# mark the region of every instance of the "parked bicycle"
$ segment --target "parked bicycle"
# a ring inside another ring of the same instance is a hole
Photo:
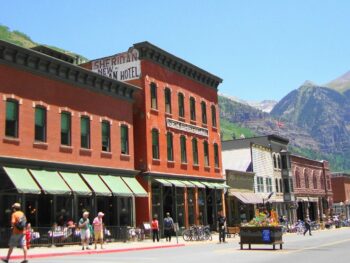
[[[191,241],[212,240],[212,236],[210,231],[210,227],[208,226],[194,226],[196,225],[192,226],[188,229],[186,229],[183,233],[183,239],[186,241]]]

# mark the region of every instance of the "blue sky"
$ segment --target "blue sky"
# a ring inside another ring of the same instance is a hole
[[[319,84],[327,83],[350,70],[350,1],[344,0],[240,0],[179,0],[175,1],[157,0],[60,0],[55,1],[45,0],[27,1],[14,0],[8,1],[0,0],[0,24],[8,26],[12,30],[18,30],[28,35],[36,42],[52,45],[78,53],[93,59],[125,51],[134,43],[148,41],[171,53],[188,61],[224,79],[223,83],[219,86],[219,92],[247,100],[281,99],[291,91],[297,88],[306,80],[311,80]]]

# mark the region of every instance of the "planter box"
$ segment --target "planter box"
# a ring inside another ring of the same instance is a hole
[[[275,245],[280,245],[280,249],[282,249],[283,242],[282,239],[282,228],[280,227],[241,227],[240,230],[240,241],[241,249],[243,249],[243,244],[248,244],[250,250],[251,248],[251,244],[263,244],[272,245],[274,250],[275,249]]]

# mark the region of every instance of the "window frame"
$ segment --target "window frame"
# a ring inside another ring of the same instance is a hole
[[[217,123],[216,110],[216,106],[214,105],[211,106],[212,122],[212,127],[216,127],[215,128],[217,127]]]
[[[169,132],[168,131],[166,135],[167,143],[167,160],[172,162],[173,161],[174,161],[173,143],[173,133]]]
[[[187,164],[187,152],[186,141],[186,137],[185,135],[181,135],[180,138],[180,146],[181,160],[181,164]]]
[[[191,121],[196,121],[196,102],[195,98],[191,96],[190,99],[190,117]]]
[[[220,167],[219,160],[220,162],[219,157],[219,147],[217,143],[214,143],[214,164],[215,168],[219,168]]]
[[[184,95],[183,93],[179,92],[178,95],[178,111],[179,117],[184,118],[185,118],[185,110]]]
[[[80,147],[84,149],[91,149],[91,122],[90,117],[86,115],[82,115],[80,118]],[[83,135],[82,128],[83,122],[84,122],[86,121],[87,126],[87,130],[86,135]],[[82,145],[86,142],[83,140],[86,140],[87,145]],[[83,136],[86,136],[86,138],[83,138]]]
[[[72,134],[72,129],[71,131],[72,125],[72,116],[71,112],[67,111],[62,111],[61,114],[61,120],[60,125],[61,123],[60,136],[60,144],[66,146],[71,146],[72,144],[71,136]],[[67,135],[67,143],[63,143],[63,132],[64,134],[62,127],[63,120],[63,116],[67,116],[69,117],[68,124],[68,131],[66,137]]]
[[[201,110],[202,120],[202,124],[208,125],[207,124],[207,113],[206,104],[203,100],[201,103]]]
[[[207,140],[204,140],[203,145],[204,162],[205,167],[210,167],[210,161],[209,148],[209,144]]]
[[[192,141],[192,152],[193,164],[195,165],[199,165],[199,161],[198,146],[198,142],[197,138],[193,138]]]
[[[152,159],[157,160],[161,159],[160,158],[159,140],[159,130],[155,128],[153,128],[152,131]]]
[[[172,112],[171,94],[171,92],[170,88],[165,88],[164,93],[165,108],[165,112],[169,114],[173,113]]]
[[[120,131],[121,149],[121,154],[128,155],[129,155],[129,129],[128,125],[124,124],[120,125]],[[123,130],[125,131],[124,134],[125,134],[123,138]]]
[[[47,108],[41,105],[36,105],[35,108],[34,113],[35,111],[34,122],[34,141],[37,142],[44,142],[44,144],[47,140]],[[42,124],[40,125],[36,122],[38,122],[37,117],[37,113],[38,113],[41,112],[42,114],[41,118],[42,120]]]
[[[158,110],[158,106],[157,91],[157,86],[153,81],[150,85],[150,89],[151,105],[151,109]]]
[[[104,152],[111,152],[111,125],[110,121],[106,120],[102,120],[101,123],[101,150]],[[104,133],[104,126],[107,128],[106,133],[105,135]]]
[[[5,129],[5,135],[6,137],[17,138],[19,137],[19,105],[20,105],[18,100],[12,99],[7,99],[6,102]],[[14,115],[14,120],[12,120],[8,119],[8,111],[9,103],[13,103],[15,106],[16,112]],[[14,132],[9,132],[12,130],[11,128],[13,128],[13,131]],[[14,127],[10,127],[11,126],[12,126]]]

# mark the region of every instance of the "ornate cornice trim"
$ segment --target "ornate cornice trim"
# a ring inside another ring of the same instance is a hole
[[[103,76],[86,69],[58,59],[54,58],[31,49],[26,49],[8,42],[0,40],[0,63],[12,66],[19,69],[29,71],[35,74],[42,75],[52,79],[64,81],[64,82],[88,89],[94,92],[102,93],[106,95],[130,101],[133,101],[133,96],[134,92],[140,90],[138,87],[122,82],[117,81]]]
[[[140,55],[139,59],[145,59],[150,60],[159,64],[171,70],[179,73],[195,81],[217,90],[218,86],[224,80],[194,65],[171,54],[146,41],[134,44],[133,47],[137,49]]]

